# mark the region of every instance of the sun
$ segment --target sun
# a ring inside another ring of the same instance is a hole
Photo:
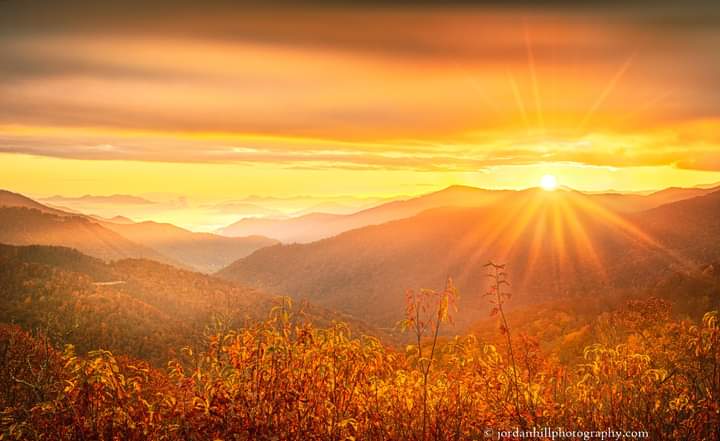
[[[553,175],[547,174],[541,177],[540,184],[541,188],[546,191],[552,191],[556,189],[558,185],[557,180],[557,178]]]

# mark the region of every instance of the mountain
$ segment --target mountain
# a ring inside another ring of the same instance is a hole
[[[219,234],[230,237],[253,235],[261,235],[274,238],[282,242],[309,242],[330,235],[336,231],[341,232],[343,228],[337,227],[345,216],[325,213],[312,213],[288,219],[258,218],[254,217],[244,218],[228,226],[215,231]]]
[[[415,215],[427,209],[444,206],[482,206],[497,200],[512,191],[504,190],[488,190],[464,186],[452,186],[443,190],[407,200],[393,201],[348,215],[321,213],[312,213],[289,219],[276,219],[246,218],[217,231],[224,236],[262,235],[274,238],[286,243],[305,243],[336,235],[355,228],[382,223]]]
[[[63,247],[13,247],[0,244],[0,287],[3,293],[3,301],[0,310],[4,322],[14,322],[28,329],[42,328],[51,336],[74,344],[82,352],[99,347],[144,358],[160,365],[170,356],[170,352],[191,344],[201,335],[205,326],[212,323],[213,315],[224,314],[231,320],[241,320],[245,317],[257,317],[271,307],[273,297],[256,291],[156,262],[136,259],[107,263]]]
[[[648,210],[662,205],[711,193],[720,190],[720,185],[714,186],[685,188],[679,187],[671,187],[653,192],[632,193],[610,192],[592,193],[588,195],[594,202],[600,204],[609,209],[620,212],[627,213],[633,213]]]
[[[108,218],[96,215],[88,215],[96,220],[103,222],[110,222],[116,224],[131,224],[136,222],[127,217],[118,215]]]
[[[647,195],[646,199],[652,201],[653,207],[646,207],[649,209],[671,203],[689,199],[714,193],[720,190],[720,185],[715,185],[713,186],[708,186],[692,188],[670,187]]]
[[[720,257],[720,212],[716,205],[720,191],[638,213],[623,214],[605,207],[593,196],[571,191],[547,192],[528,190],[510,193],[496,203],[480,208],[438,208],[408,218],[346,232],[335,237],[308,244],[279,245],[259,250],[219,272],[219,276],[262,289],[307,299],[315,303],[361,317],[378,326],[389,326],[401,317],[403,309],[403,293],[406,288],[440,288],[449,275],[460,289],[458,323],[462,326],[487,313],[487,303],[482,295],[487,287],[484,264],[490,260],[507,263],[513,286],[513,305],[529,304],[574,293],[602,297],[604,290],[640,289],[651,284],[667,270],[689,268],[701,261]]]
[[[716,260],[720,257],[720,249],[717,245],[720,237],[720,189],[704,195],[660,206],[639,214],[635,217],[635,221],[656,237],[660,238],[664,244],[674,250],[701,262]]]
[[[57,215],[40,209],[19,207],[1,207],[0,212],[0,243],[15,245],[53,245],[74,248],[92,256],[107,260],[121,259],[131,257],[145,258],[176,265],[183,266],[178,262],[152,249],[138,244],[103,226],[87,217],[67,214]]]
[[[236,237],[226,237],[208,233],[198,233],[189,231],[171,224],[148,221],[136,223],[118,222],[101,222],[104,227],[111,230],[136,243],[140,243],[202,272],[214,272],[236,260],[246,256],[260,248],[276,244],[276,240],[260,236]]]
[[[0,189],[0,207],[19,207],[33,209],[46,213],[63,216],[69,215],[70,214],[56,208],[49,207],[38,202],[21,194]]]
[[[6,264],[13,262],[31,263],[48,266],[67,271],[85,274],[96,282],[110,282],[116,280],[117,276],[112,270],[110,265],[105,261],[83,254],[75,249],[58,246],[31,245],[27,246],[15,246],[0,244],[0,260]]]
[[[154,204],[154,202],[141,197],[130,195],[119,194],[103,196],[101,195],[88,195],[90,194],[78,197],[66,197],[58,195],[43,199],[41,201],[55,204],[78,203],[105,204],[132,205],[149,205]]]
[[[245,218],[216,231],[220,234],[228,236],[261,235],[277,239],[284,243],[306,243],[336,235],[360,227],[379,224],[394,220],[415,216],[425,210],[443,207],[482,207],[499,201],[518,192],[511,190],[492,190],[456,185],[442,190],[414,198],[389,202],[351,214],[342,215],[317,212],[287,219]],[[593,202],[614,211],[626,213],[642,211],[667,203],[697,196],[717,190],[717,188],[672,188],[650,194],[598,193],[585,195]]]
[[[0,292],[3,300],[0,304],[0,322],[18,324],[27,329],[41,329],[58,343],[73,343],[80,352],[100,348],[143,358],[162,366],[172,352],[201,340],[207,327],[218,326],[217,319],[227,328],[237,327],[249,320],[263,319],[280,300],[275,296],[209,276],[142,259],[127,259],[108,263],[68,248],[39,246],[17,247],[0,244]],[[308,304],[293,307],[309,320],[321,326],[327,326],[334,320],[346,320],[354,331],[374,335],[385,335],[357,320]]]
[[[151,259],[185,268],[193,268],[205,272],[216,271],[262,247],[272,245],[278,241],[259,236],[230,238],[208,233],[195,233],[170,224],[149,221],[137,223],[121,215],[108,219],[96,216],[68,212],[47,206],[17,193],[0,190],[0,213],[0,227],[5,227],[0,233],[0,242],[17,245],[27,245],[34,244],[68,246],[99,258],[110,260],[130,257]]]
[[[694,186],[694,188],[709,189],[716,188],[720,188],[720,182],[712,182],[714,183],[705,184],[701,184]]]

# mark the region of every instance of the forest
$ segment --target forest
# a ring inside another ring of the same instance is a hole
[[[512,431],[551,430],[582,430],[575,439],[600,439],[602,431],[623,431],[627,438],[720,440],[720,327],[717,310],[695,318],[677,312],[671,301],[657,297],[629,299],[562,337],[562,346],[528,331],[529,327],[512,317],[509,272],[504,265],[489,263],[483,268],[489,275],[484,301],[489,305],[493,333],[448,334],[460,294],[450,278],[443,290],[407,290],[403,318],[397,327],[402,343],[367,334],[360,325],[319,318],[287,298],[270,298],[264,316],[245,316],[242,321],[228,308],[209,308],[207,304],[238,304],[242,294],[226,282],[150,262],[130,260],[108,264],[63,248],[4,247],[2,288],[9,300],[2,305],[6,323],[0,329],[0,440],[438,440],[513,439]],[[122,313],[117,308],[115,286],[95,285],[90,295],[91,278],[126,277],[133,272],[146,284],[163,280],[170,284],[163,290],[159,281],[151,290],[163,300],[154,300],[138,288],[124,294]],[[200,280],[217,295],[191,306],[181,305],[187,292]],[[65,325],[67,317],[86,318],[80,334]],[[163,301],[166,315],[184,319],[173,322],[154,310]],[[195,316],[178,316],[179,310],[193,311]],[[96,329],[88,325],[103,317]]]

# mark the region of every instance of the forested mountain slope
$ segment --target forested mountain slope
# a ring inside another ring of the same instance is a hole
[[[381,326],[387,326],[399,318],[405,288],[440,287],[448,276],[453,277],[461,292],[459,322],[483,314],[487,307],[480,297],[488,285],[482,266],[490,260],[507,263],[511,269],[515,305],[532,303],[579,292],[587,296],[600,295],[604,289],[641,289],[656,282],[670,269],[691,269],[720,257],[720,219],[717,202],[720,197],[718,192],[634,214],[619,214],[596,203],[592,198],[577,192],[558,192],[524,191],[498,204],[481,208],[446,208],[431,210],[414,217],[350,231],[332,238],[308,244],[275,246],[260,250],[220,271],[219,276],[251,286],[300,298],[366,318]]]

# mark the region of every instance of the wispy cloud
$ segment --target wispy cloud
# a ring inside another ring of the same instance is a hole
[[[92,135],[79,139],[74,135],[64,137],[62,131],[36,135],[25,130],[0,129],[0,151],[53,157],[92,160],[125,160],[162,162],[271,164],[303,169],[394,170],[408,170],[432,172],[453,172],[477,171],[490,166],[559,162],[614,167],[655,166],[677,166],[687,168],[714,169],[718,142],[712,134],[705,136],[697,134],[720,124],[713,121],[706,121],[701,124],[679,125],[670,130],[666,129],[629,133],[590,134],[580,138],[549,138],[516,134],[498,133],[488,139],[483,137],[476,141],[469,137],[449,143],[404,144],[402,140],[379,143],[368,143],[296,138],[292,139],[235,135],[228,138],[208,139],[169,133],[120,133],[112,136],[100,135],[105,145]]]

